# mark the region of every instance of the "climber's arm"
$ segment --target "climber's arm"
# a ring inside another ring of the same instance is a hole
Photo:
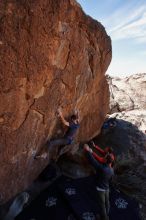
[[[105,163],[105,161],[106,163],[105,158],[99,156],[94,152],[93,152],[91,148],[88,148],[90,147],[86,144],[84,145],[84,149],[86,152],[90,152],[96,160],[97,161],[100,163]],[[94,143],[94,142],[93,141],[93,143]]]
[[[88,148],[90,147],[86,144],[85,143],[84,148],[85,152],[87,157],[91,164],[96,170],[97,171],[99,171],[103,169],[102,166],[103,165],[96,160],[95,159],[92,154],[93,153],[91,148]]]
[[[93,157],[99,162],[101,163],[105,163],[105,161],[106,163],[105,158],[99,156],[94,152],[92,152]]]
[[[94,145],[96,144],[92,141],[93,146],[97,151],[98,149],[98,152],[102,154],[104,157],[105,155],[104,149],[103,151],[98,145]]]
[[[62,123],[67,126],[69,126],[69,122],[65,120],[64,116],[63,115],[61,110],[59,108],[58,110],[58,114],[61,119]]]

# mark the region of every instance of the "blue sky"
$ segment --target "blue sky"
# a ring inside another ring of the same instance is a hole
[[[77,0],[80,4],[85,12],[92,17],[102,23],[106,30],[108,35],[112,38],[112,46],[113,56],[112,61],[107,71],[108,74],[112,75],[121,76],[125,76],[137,73],[146,73],[146,0]]]

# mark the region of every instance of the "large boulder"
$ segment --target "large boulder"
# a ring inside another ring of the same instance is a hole
[[[43,147],[47,138],[51,138],[58,134],[63,135],[56,113],[57,108],[61,106],[63,110],[63,114],[67,117],[76,109],[79,111],[81,123],[80,129],[77,137],[77,141],[85,141],[99,133],[101,127],[105,116],[108,110],[109,98],[108,86],[104,75],[111,61],[111,42],[105,31],[104,27],[100,23],[85,15],[80,6],[73,0],[40,0],[36,1],[32,0],[29,1],[19,0],[10,1],[0,0],[0,99],[1,100],[0,111],[0,203],[4,202],[23,189],[28,186],[47,164],[48,160],[34,161],[34,155]]]

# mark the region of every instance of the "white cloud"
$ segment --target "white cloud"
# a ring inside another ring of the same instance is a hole
[[[105,26],[107,33],[111,36],[112,42],[112,48],[113,52],[111,65],[108,67],[107,73],[114,75],[124,76],[142,72],[146,72],[146,64],[145,60],[146,52],[146,0],[98,0],[100,1],[94,0],[78,0],[84,5],[87,14],[89,14],[93,17],[99,21]]]
[[[146,42],[146,5],[142,5],[144,6],[141,6],[137,9],[131,11],[128,15],[124,16],[121,17],[121,13],[119,10],[118,12],[120,16],[119,15],[118,20],[121,19],[121,21],[119,21],[118,25],[114,24],[116,25],[111,28],[109,28],[108,32],[112,39],[113,40],[126,39],[130,39],[130,38],[134,39],[138,42],[140,43],[142,42]],[[117,11],[114,15],[113,13],[112,19],[115,21],[112,23],[117,23],[117,18],[116,20],[117,13]]]
[[[144,12],[142,16],[138,19],[135,21],[134,21],[130,24],[125,27],[122,28],[125,29],[136,27],[143,25],[146,26],[146,12]]]
[[[146,5],[144,5],[132,10],[128,9],[127,11],[127,7],[122,9],[123,10],[119,9],[117,12],[113,13],[113,14],[110,21],[112,25],[112,27],[108,30],[111,32],[119,30],[119,29],[135,20],[139,18],[146,10]]]

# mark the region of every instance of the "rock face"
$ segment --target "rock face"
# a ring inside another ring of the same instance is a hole
[[[110,91],[110,113],[126,111],[137,109],[146,109],[146,73],[142,73],[144,74],[136,74],[122,79],[117,77],[113,78],[108,76],[108,80]]]
[[[34,161],[34,154],[42,148],[46,141],[47,137],[52,138],[59,133],[62,135],[56,114],[56,109],[62,105],[63,113],[67,118],[76,108],[79,111],[81,122],[80,130],[77,139],[80,141],[84,141],[99,133],[103,121],[108,109],[109,92],[107,83],[104,74],[107,69],[111,59],[111,42],[105,31],[104,27],[96,21],[85,15],[79,5],[73,0],[50,0],[10,1],[0,0],[0,7],[0,98],[1,102],[0,107],[0,201],[1,204],[23,189],[30,184],[32,180],[36,177],[48,162],[47,160],[39,161]]]
[[[146,128],[146,73],[142,73],[144,74],[136,74],[129,77],[123,78],[124,79],[108,77],[108,80],[110,92],[110,114],[115,113],[113,116],[116,116],[121,119],[132,123],[136,126],[137,126],[139,130],[145,132]]]
[[[123,79],[117,78],[108,78],[111,94],[110,101],[111,113],[113,113],[110,117],[117,117],[117,126],[113,132],[108,134],[100,140],[104,145],[112,146],[118,156],[117,159],[117,166],[118,174],[116,178],[116,181],[122,189],[123,189],[138,200],[142,207],[141,212],[143,219],[146,219],[146,173],[145,175],[146,167],[146,74],[137,74]]]

